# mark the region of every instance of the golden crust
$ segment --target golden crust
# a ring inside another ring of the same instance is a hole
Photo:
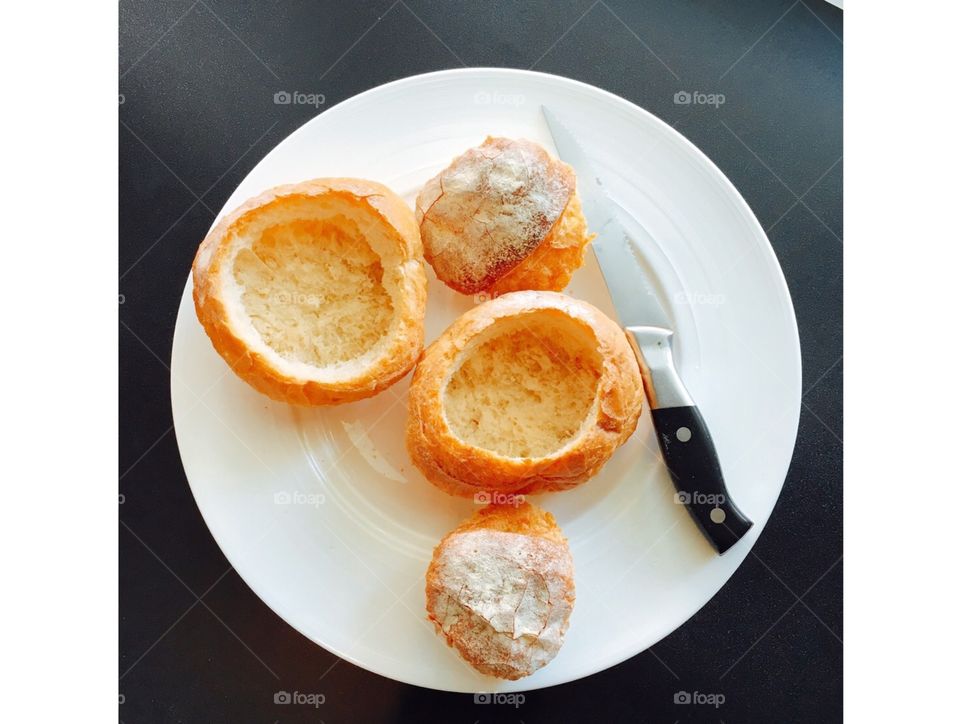
[[[566,287],[575,271],[582,266],[587,245],[597,235],[588,232],[579,195],[574,193],[560,218],[544,241],[517,266],[494,282],[486,291],[491,296],[522,290],[544,290],[561,291]]]
[[[447,533],[436,547],[425,576],[425,588],[427,617],[434,625],[437,632],[467,663],[484,674],[513,681],[527,676],[550,661],[561,646],[575,600],[574,567],[567,540],[551,514],[526,501],[516,505],[488,505]],[[459,563],[477,563],[475,549],[469,561],[457,559],[456,543],[461,537],[478,531],[515,534],[516,538],[505,540],[496,557],[513,559],[519,568],[532,567],[547,586],[549,610],[541,612],[542,620],[548,623],[539,635],[523,639],[497,632],[491,622],[466,606],[451,618],[449,610],[458,608],[456,600],[451,603],[450,566],[457,568]]]
[[[422,262],[422,245],[414,215],[402,199],[385,186],[369,180],[346,178],[323,178],[272,188],[247,201],[220,221],[201,243],[193,263],[194,301],[198,318],[215,348],[236,374],[260,392],[278,401],[302,405],[328,405],[352,401],[375,395],[404,376],[415,364],[423,346],[423,324],[426,302],[426,279]],[[397,311],[400,323],[386,352],[354,377],[331,382],[304,378],[285,373],[263,355],[250,349],[233,323],[222,294],[223,276],[231,273],[226,264],[231,241],[251,220],[255,213],[269,213],[294,200],[327,194],[336,195],[380,218],[386,225],[403,261],[399,274],[402,305]]]
[[[447,536],[472,530],[486,529],[544,538],[565,546],[567,541],[552,514],[530,503],[520,500],[517,505],[509,504],[492,504],[485,506],[459,525]]]
[[[467,150],[424,186],[417,198],[417,212],[426,257],[441,281],[464,295],[484,291],[496,293],[526,289],[562,290],[583,260],[583,249],[590,239],[576,193],[576,179],[572,167],[550,156],[541,146],[530,141],[488,137],[482,145]]]
[[[410,387],[406,442],[412,461],[431,483],[451,494],[468,497],[481,493],[533,494],[572,488],[596,474],[617,449],[635,430],[642,406],[643,392],[638,362],[621,328],[591,304],[554,292],[526,291],[510,293],[480,305],[461,316],[427,349],[417,367]],[[444,409],[445,384],[461,361],[463,350],[474,337],[500,321],[537,311],[566,316],[586,329],[595,339],[602,366],[596,390],[596,403],[588,414],[592,416],[573,440],[558,451],[542,457],[515,458],[469,444],[454,434],[447,421]]]

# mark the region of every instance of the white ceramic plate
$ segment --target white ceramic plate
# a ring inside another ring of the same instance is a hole
[[[172,359],[172,407],[181,456],[195,499],[216,541],[242,578],[276,613],[315,643],[368,670],[415,685],[454,691],[515,691],[559,684],[603,670],[651,646],[681,625],[709,600],[733,574],[761,532],[778,498],[792,453],[799,417],[801,390],[800,352],[795,317],[781,270],[758,222],[734,187],[698,149],[657,118],[621,98],[579,82],[539,73],[498,69],[468,69],[411,77],[365,92],[314,118],[272,150],[234,191],[225,212],[270,186],[322,176],[360,176],[386,183],[412,204],[420,186],[454,157],[489,134],[529,138],[553,148],[538,108],[547,104],[580,136],[614,199],[637,220],[631,224],[676,325],[680,371],[712,430],[731,494],[755,524],[745,540],[719,558],[675,499],[671,481],[661,464],[647,411],[636,433],[595,479],[573,491],[533,498],[554,513],[570,542],[577,571],[577,600],[564,647],[549,666],[520,682],[504,682],[478,675],[438,638],[424,617],[424,573],[437,540],[477,508],[472,501],[451,498],[429,485],[408,460],[402,437],[409,377],[374,399],[328,409],[305,410],[274,403],[235,377],[215,352],[195,317],[188,278],[177,320]],[[427,343],[476,301],[443,287],[428,269]],[[566,291],[615,314],[591,254]]]

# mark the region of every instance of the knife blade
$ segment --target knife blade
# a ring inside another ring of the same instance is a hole
[[[542,111],[561,159],[572,166],[576,172],[581,203],[590,230],[598,234],[591,244],[597,258],[613,302],[623,326],[637,325],[654,326],[670,329],[672,325],[652,286],[645,276],[637,273],[640,250],[619,221],[614,204],[609,198],[603,184],[576,138],[545,106]]]
[[[608,195],[601,178],[575,135],[547,107],[540,107],[560,158],[573,167],[577,175],[582,206],[589,228],[597,234],[591,245],[624,330],[637,356],[660,449],[677,492],[675,500],[685,506],[706,537],[721,555],[728,550],[747,533],[753,524],[733,502],[725,483],[717,452],[705,421],[679,376],[672,353],[673,326],[651,283],[642,270],[640,249],[620,221],[617,208]]]

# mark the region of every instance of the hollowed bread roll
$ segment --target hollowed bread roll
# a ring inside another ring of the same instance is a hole
[[[527,676],[549,663],[561,647],[575,600],[573,561],[566,540],[551,514],[528,503],[516,505],[491,505],[479,511],[444,537],[435,550],[426,575],[426,604],[429,620],[434,623],[437,633],[472,666],[483,674],[513,680]]]
[[[401,198],[381,184],[360,179],[326,178],[273,188],[248,201],[221,220],[200,245],[193,264],[194,300],[198,317],[215,348],[239,377],[274,400],[303,405],[337,404],[375,395],[407,373],[422,352],[426,289],[421,243],[414,215]]]
[[[596,474],[616,449],[634,432],[644,399],[638,363],[622,329],[592,305],[557,292],[513,292],[484,303],[462,315],[426,350],[411,382],[406,439],[412,461],[434,485],[452,494],[469,497],[478,493],[535,493],[572,488]]]
[[[427,261],[431,263],[439,279],[452,288],[464,294],[483,292],[493,295],[527,289],[562,291],[582,262],[586,245],[594,236],[588,233],[576,187],[574,170],[531,141],[488,137],[481,146],[467,150],[424,186],[417,198],[416,208]]]

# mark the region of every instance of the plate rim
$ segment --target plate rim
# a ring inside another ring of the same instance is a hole
[[[439,70],[403,77],[367,89],[343,100],[307,120],[274,145],[235,186],[210,225],[211,230],[229,210],[227,205],[235,192],[260,165],[268,157],[284,144],[291,142],[321,117],[340,107],[359,102],[369,95],[394,87],[447,77],[496,75],[548,80],[600,95],[634,114],[639,113],[673,141],[685,148],[726,194],[741,215],[765,243],[760,245],[765,267],[772,273],[770,278],[781,298],[787,330],[792,341],[796,377],[793,381],[798,391],[792,428],[792,449],[783,466],[778,489],[769,515],[747,551],[753,550],[777,506],[795,453],[802,405],[802,351],[793,300],[777,255],[764,229],[736,186],[699,147],[665,121],[646,109],[612,92],[586,82],[546,72],[513,68],[487,67],[469,67]],[[194,281],[191,268],[181,292],[170,355],[170,399],[174,433],[182,468],[192,495],[205,524],[221,552],[249,589],[286,624],[317,646],[366,671],[400,683],[431,690],[464,693],[483,691],[476,689],[458,689],[427,685],[412,680],[403,673],[388,673],[326,643],[322,643],[296,625],[281,611],[285,608],[261,587],[253,585],[224,546],[196,493],[180,449],[180,434],[173,402],[175,378],[172,372],[179,333],[180,313]],[[571,683],[604,671],[646,651],[686,624],[724,588],[742,565],[742,560],[718,589],[686,618],[646,647],[633,651],[626,647],[627,654],[617,653],[588,667],[589,671],[561,681],[510,690],[516,692],[546,689]]]

